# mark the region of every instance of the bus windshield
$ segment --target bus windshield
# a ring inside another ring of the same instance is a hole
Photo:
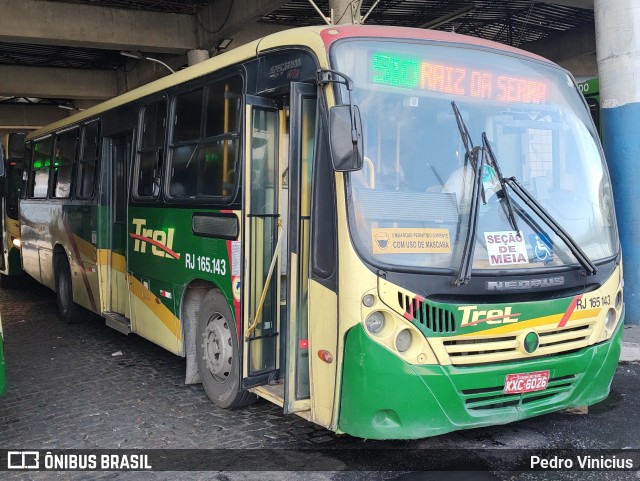
[[[359,39],[337,43],[332,53],[334,67],[354,79],[353,96],[361,111],[365,152],[364,169],[350,174],[347,182],[351,236],[360,255],[378,267],[404,269],[457,269],[460,265],[470,224],[475,166],[484,154],[480,189],[476,189],[480,204],[474,240],[472,268],[493,270],[530,269],[578,265],[577,258],[549,224],[531,209],[531,204],[513,195],[505,199],[496,165],[505,180],[514,177],[568,235],[574,251],[577,244],[592,262],[616,255],[617,235],[610,182],[593,123],[572,78],[563,70],[538,61],[478,48],[473,49],[427,43]]]

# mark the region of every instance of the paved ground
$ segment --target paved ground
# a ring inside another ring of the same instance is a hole
[[[4,328],[9,388],[7,395],[0,399],[0,448],[11,449],[172,448],[234,448],[241,457],[245,448],[367,448],[403,450],[437,448],[465,448],[470,455],[480,449],[503,448],[543,449],[554,448],[640,448],[640,362],[621,362],[616,374],[609,399],[590,409],[589,415],[558,413],[504,426],[472,430],[411,442],[376,442],[335,435],[295,416],[284,416],[278,407],[263,401],[242,410],[223,411],[209,402],[200,386],[183,385],[185,361],[134,335],[124,336],[106,327],[97,319],[78,325],[65,325],[57,318],[55,295],[26,278],[14,288],[0,291],[0,306]],[[389,472],[291,472],[161,473],[15,473],[12,479],[215,479],[219,480],[286,479],[330,479],[475,480],[502,480],[517,481],[548,479],[639,480],[638,473],[472,473],[401,473],[388,466]],[[626,351],[640,340],[640,328],[633,328],[625,338]]]

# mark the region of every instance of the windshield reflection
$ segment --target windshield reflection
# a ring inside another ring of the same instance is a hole
[[[361,111],[365,144],[365,167],[349,175],[351,231],[358,251],[376,265],[416,268],[459,268],[469,227],[473,197],[474,166],[468,153],[474,146],[492,152],[499,160],[503,178],[515,177],[558,224],[562,226],[590,260],[597,260],[614,255],[617,243],[610,185],[590,119],[572,80],[561,70],[515,58],[484,52],[429,46],[393,44],[403,55],[426,56],[469,64],[495,65],[498,72],[510,72],[536,79],[535,85],[545,85],[544,102],[507,102],[427,91],[418,84],[411,88],[374,84],[366,62],[375,55],[377,41],[359,41],[338,45],[334,54],[339,68],[355,79],[354,99]],[[578,264],[571,248],[524,201],[513,201],[513,215],[501,200],[502,186],[492,162],[486,162],[481,172],[481,199],[473,248],[473,269],[528,269]],[[456,101],[466,131],[461,131],[451,104]],[[506,238],[504,243],[491,241]]]

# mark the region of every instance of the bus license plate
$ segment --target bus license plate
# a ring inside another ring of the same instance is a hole
[[[549,371],[539,371],[538,372],[511,374],[507,375],[505,381],[503,393],[508,394],[517,394],[538,391],[546,389],[549,379]]]

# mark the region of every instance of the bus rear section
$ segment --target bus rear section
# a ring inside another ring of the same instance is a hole
[[[0,212],[0,228],[1,232],[0,251],[0,286],[8,286],[14,276],[22,275],[20,252],[21,248],[20,235],[20,229],[18,217],[18,205],[21,192],[23,168],[25,133],[11,133],[4,136],[2,140],[5,152],[4,166],[5,174],[5,184],[3,197],[0,201],[1,205]]]

